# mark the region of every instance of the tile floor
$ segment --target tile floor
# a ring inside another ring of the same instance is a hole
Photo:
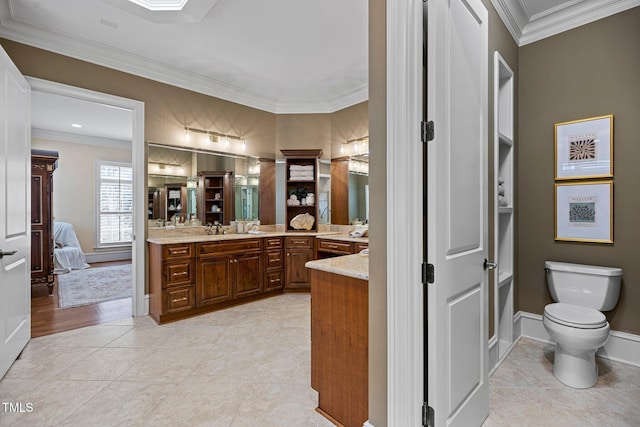
[[[8,413],[0,406],[0,426],[193,426],[328,427],[333,426],[315,411],[318,396],[310,387],[310,295],[285,294],[277,297],[165,325],[158,326],[148,317],[128,319],[33,339],[0,383],[0,401],[31,404],[32,412]],[[574,390],[560,384],[551,373],[553,349],[550,345],[522,338],[490,379],[490,415],[482,427],[557,426],[640,426],[640,368],[599,359],[600,376],[597,386],[587,390]]]
[[[600,358],[596,358],[599,368],[599,377],[595,387],[583,390],[573,389],[562,384],[553,376],[552,369],[554,346],[522,337],[507,357],[490,378],[490,415],[482,427],[516,427],[532,426],[541,427],[585,427],[589,426],[608,427],[640,427],[640,368]]]

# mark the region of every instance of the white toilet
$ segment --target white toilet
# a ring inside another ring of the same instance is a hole
[[[553,372],[557,379],[568,386],[579,389],[592,387],[597,382],[598,370],[595,360],[595,352],[606,343],[609,337],[610,327],[602,311],[612,310],[618,302],[623,270],[619,268],[606,267],[546,261],[545,268],[549,290],[555,303],[547,305],[544,310],[543,325],[556,345],[553,368]]]

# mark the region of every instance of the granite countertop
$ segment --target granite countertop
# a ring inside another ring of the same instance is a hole
[[[364,243],[368,243],[369,241],[368,237],[352,237],[348,234],[342,233],[332,235],[327,233],[317,236],[317,238],[322,239],[328,239],[342,241],[355,242]]]
[[[186,243],[193,243],[215,241],[223,241],[255,238],[270,237],[295,236],[312,236],[316,237],[321,236],[342,235],[339,233],[329,231],[327,232],[305,232],[265,231],[261,231],[255,234],[251,233],[236,233],[232,234],[208,235],[203,230],[203,234],[195,234],[179,236],[155,237],[148,237],[147,242],[161,245],[165,244]]]
[[[332,273],[369,281],[369,259],[368,254],[355,254],[310,261],[309,261],[304,265],[308,268]]]

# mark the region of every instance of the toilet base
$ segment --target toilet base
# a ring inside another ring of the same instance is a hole
[[[597,382],[598,374],[598,368],[595,359],[596,350],[576,350],[562,346],[557,344],[554,356],[553,371],[554,376],[561,382],[570,387],[580,389],[590,388]]]

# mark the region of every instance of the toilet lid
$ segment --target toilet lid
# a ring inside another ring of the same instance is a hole
[[[607,322],[604,314],[597,310],[590,308],[563,303],[554,303],[545,306],[545,315],[551,320],[558,323],[577,328],[588,329],[595,329],[605,326]]]

